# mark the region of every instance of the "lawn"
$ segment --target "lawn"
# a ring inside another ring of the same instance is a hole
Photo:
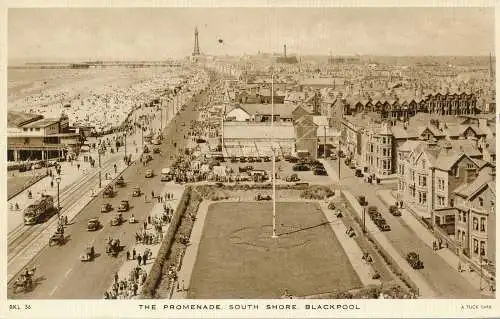
[[[188,297],[198,299],[279,298],[286,288],[290,293],[299,296],[304,296],[335,291],[341,291],[362,286],[343,249],[332,231],[318,205],[311,203],[276,203],[278,238],[272,238],[272,203],[268,202],[253,203],[242,202],[240,203],[217,203],[210,206],[206,219],[196,262],[193,271]]]

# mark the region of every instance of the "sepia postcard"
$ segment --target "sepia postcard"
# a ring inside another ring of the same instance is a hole
[[[497,13],[493,3],[471,2],[459,8],[452,3],[415,3],[401,8],[395,3],[373,6],[367,3],[224,1],[219,4],[198,2],[160,3],[149,1],[107,3],[42,1],[10,3],[3,7],[1,55],[5,81],[1,81],[4,170],[3,234],[0,318],[302,318],[417,317],[492,318],[500,316],[496,290],[496,37]]]

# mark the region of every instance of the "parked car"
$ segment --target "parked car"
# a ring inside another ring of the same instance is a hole
[[[378,208],[377,207],[372,205],[373,206],[370,206],[366,209],[368,209],[368,212],[369,214],[378,212]]]
[[[267,156],[263,157],[264,162],[271,162],[271,157]]]
[[[232,163],[236,163],[237,161],[236,157],[231,157],[230,163],[231,162]]]
[[[364,176],[361,169],[356,169],[355,174],[356,177],[362,177]]]
[[[246,163],[247,161],[245,157],[240,157],[240,162],[242,163]]]
[[[297,174],[293,173],[295,174],[291,174],[290,176],[286,177],[286,181],[289,182],[295,182],[300,181],[300,179]]]
[[[323,167],[316,167],[314,171],[314,175],[327,176],[328,176],[328,174],[325,168]]]
[[[331,160],[337,160],[338,158],[336,154],[334,153],[332,153],[331,158],[330,156]]]
[[[421,258],[420,257],[417,253],[413,252],[411,252],[407,254],[406,259],[413,269],[423,269],[424,267],[423,261],[419,259]]]
[[[104,203],[103,205],[102,203],[101,209],[101,213],[106,213],[112,210],[112,205],[109,203]]]
[[[355,163],[351,161],[349,165],[350,170],[351,169],[355,169],[356,167]]]
[[[389,212],[394,216],[401,216],[401,212],[399,210],[395,205],[391,205],[389,208]]]
[[[272,199],[270,195],[265,195],[257,194],[255,198],[258,201],[266,200],[270,200]]]
[[[293,167],[293,171],[309,171],[310,169],[308,165],[304,164],[295,164]]]

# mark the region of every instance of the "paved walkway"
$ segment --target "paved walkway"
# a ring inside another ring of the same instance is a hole
[[[366,220],[366,230],[379,242],[382,247],[394,260],[398,265],[410,278],[418,287],[420,296],[424,298],[433,298],[437,295],[426,282],[422,275],[409,266],[406,260],[403,259],[392,244],[388,240],[386,236],[381,232],[371,219],[367,217]],[[348,191],[343,190],[342,192],[346,199],[350,203],[360,220],[362,220],[363,211],[353,194]],[[330,177],[333,178],[338,177],[330,164],[323,160],[324,165]]]
[[[161,242],[153,245],[137,244],[133,245],[132,244],[128,250],[132,256],[133,249],[135,249],[138,255],[143,253],[148,248],[151,252],[153,257],[149,258],[145,266],[141,263],[140,268],[148,274],[152,267],[155,259],[161,246]],[[174,194],[174,199],[166,202],[168,206],[169,204],[175,211],[184,190],[185,189],[181,186],[169,181],[162,190],[162,194],[168,192]],[[134,268],[138,266],[138,260],[126,260],[126,258],[118,273],[119,280],[128,280],[129,275]],[[150,215],[152,218],[156,217],[160,218],[163,212],[163,203],[158,203],[154,205]],[[140,292],[142,288],[142,281],[139,277],[139,288],[136,296],[131,296],[131,299],[139,299]],[[150,233],[154,233],[153,225],[148,224],[146,231]],[[162,225],[162,233],[165,234],[170,224]],[[109,280],[111,281],[109,292],[111,289],[115,278]],[[138,224],[138,226],[142,230],[142,223]]]
[[[371,265],[363,261],[363,252],[356,242],[354,238],[349,237],[346,233],[346,227],[340,219],[336,217],[336,212],[327,208],[328,204],[321,200],[320,205],[325,216],[347,256],[350,262],[364,286],[371,285],[381,285],[381,281],[378,279],[372,279],[372,275],[374,274],[374,270]]]
[[[407,261],[402,258],[392,244],[388,241],[387,237],[383,234],[368,216],[366,216],[366,229],[378,242],[382,247],[395,261],[405,274],[407,274],[419,289],[419,294],[422,298],[429,299],[435,298],[436,294],[427,283],[420,273],[419,273],[410,266]],[[350,203],[358,217],[362,220],[363,210],[353,195],[348,191],[343,191],[346,200]]]
[[[431,248],[433,248],[433,242],[437,240],[435,236],[414,217],[415,216],[403,208],[401,209],[402,215],[401,217],[404,221],[425,244]],[[447,248],[443,248],[434,252],[438,255],[453,268],[458,270],[459,257]],[[480,281],[481,283],[480,275],[476,272],[465,271],[460,273],[467,281],[477,289],[480,290]],[[381,190],[376,193],[387,205],[392,205],[396,200],[392,195],[391,190]],[[493,293],[484,289],[486,285],[484,283],[482,294],[487,295],[493,295]]]

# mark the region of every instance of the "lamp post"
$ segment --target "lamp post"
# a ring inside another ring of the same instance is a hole
[[[58,221],[60,218],[60,186],[61,178],[59,174],[56,178],[57,188],[57,211]]]
[[[272,142],[272,146],[273,156],[272,160],[273,164],[272,171],[273,177],[272,181],[273,181],[272,185],[273,189],[273,223],[272,238],[277,238],[278,236],[276,233],[276,189],[275,185],[276,173],[275,167],[276,163],[275,149],[274,144],[274,73],[272,74],[271,89],[271,97],[272,115],[271,120]]]
[[[102,149],[99,149],[98,152],[98,157],[99,173],[99,187],[100,189],[102,185],[101,176],[101,157]]]

